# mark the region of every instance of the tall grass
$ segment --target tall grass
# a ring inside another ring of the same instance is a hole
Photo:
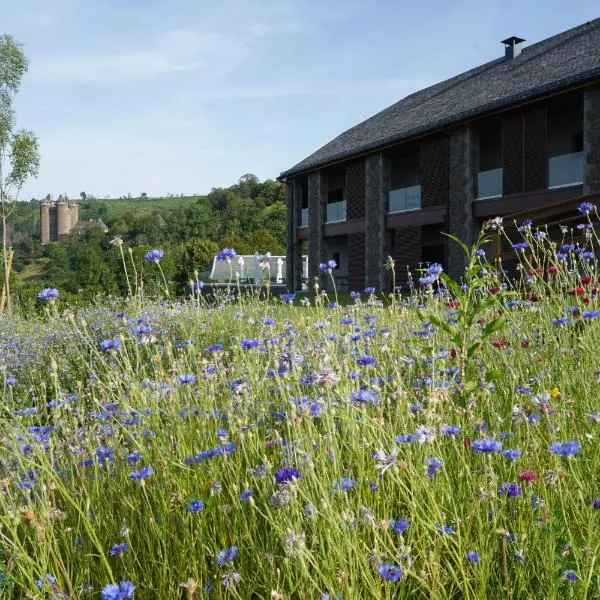
[[[526,228],[522,231],[530,247],[520,251],[523,268],[513,283],[507,283],[478,251],[486,239],[470,250],[464,281],[455,283],[427,264],[409,295],[364,294],[343,308],[321,294],[313,302],[222,296],[209,305],[196,293],[188,302],[140,303],[129,311],[91,309],[60,317],[59,305],[51,305],[44,320],[25,319],[2,323],[5,380],[0,427],[0,598],[129,598],[131,587],[108,584],[129,581],[135,587],[134,598],[278,598],[283,599],[358,598],[600,598],[600,414],[596,260],[575,247],[566,251]],[[585,251],[592,251],[596,242],[590,234]]]

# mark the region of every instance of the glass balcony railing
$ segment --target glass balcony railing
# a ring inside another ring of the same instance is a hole
[[[328,203],[326,211],[326,223],[329,223],[341,221],[346,221],[346,200],[336,202]]]
[[[478,188],[477,199],[498,197],[503,195],[503,168],[497,168],[478,172]]]
[[[548,182],[549,188],[580,184],[583,182],[583,169],[584,162],[583,151],[572,153],[554,156],[549,157],[548,172]]]
[[[416,185],[414,186],[390,190],[389,195],[389,212],[392,213],[413,210],[421,208],[421,185]]]
[[[308,227],[308,208],[303,208],[301,209],[300,220],[300,227]]]

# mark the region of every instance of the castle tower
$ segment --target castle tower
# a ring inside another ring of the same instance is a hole
[[[79,220],[79,204],[76,202],[74,202],[69,205],[71,212],[71,228],[72,228],[76,225]]]
[[[57,220],[57,235],[59,240],[70,232],[71,226],[71,217],[69,213],[69,205],[67,201],[63,200],[59,200],[56,202]]]
[[[50,243],[50,203],[47,201],[42,201],[40,205],[40,217],[41,239],[41,244],[44,245]]]

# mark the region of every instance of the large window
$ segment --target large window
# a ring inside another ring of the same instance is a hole
[[[583,109],[581,101],[575,106],[565,107],[564,105],[555,107],[550,106],[548,110],[548,184],[550,188],[581,184],[583,180]]]
[[[503,191],[502,183],[503,179],[502,158],[502,136],[500,123],[481,129],[479,133],[479,169],[477,177],[477,198],[480,199],[498,197],[502,195]]]
[[[396,156],[391,159],[391,182],[389,194],[389,213],[407,211],[421,208],[421,190],[419,174],[419,155],[417,151]]]
[[[328,178],[328,190],[326,210],[325,221],[327,223],[337,222],[346,220],[346,201],[344,196],[345,180],[345,172],[331,174]]]
[[[308,188],[307,181],[304,181],[301,187],[301,196],[300,219],[300,227],[308,227]]]

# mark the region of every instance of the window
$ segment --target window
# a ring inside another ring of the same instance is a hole
[[[480,199],[497,197],[502,196],[503,190],[502,182],[503,180],[502,157],[502,136],[500,123],[479,130],[479,171],[477,177],[477,198]]]
[[[338,222],[346,220],[346,201],[344,197],[345,179],[345,172],[331,174],[328,179],[328,190],[326,212],[325,219],[326,223]]]
[[[419,172],[419,152],[411,152],[393,157],[391,161],[391,182],[389,194],[389,205],[388,210],[392,213],[419,209],[421,206],[421,190]]]
[[[548,114],[548,187],[552,188],[579,184],[583,183],[583,111],[582,102],[577,102],[578,106],[564,107],[549,107]]]
[[[308,187],[307,182],[304,182],[301,187],[301,196],[300,219],[300,227],[308,227]]]

